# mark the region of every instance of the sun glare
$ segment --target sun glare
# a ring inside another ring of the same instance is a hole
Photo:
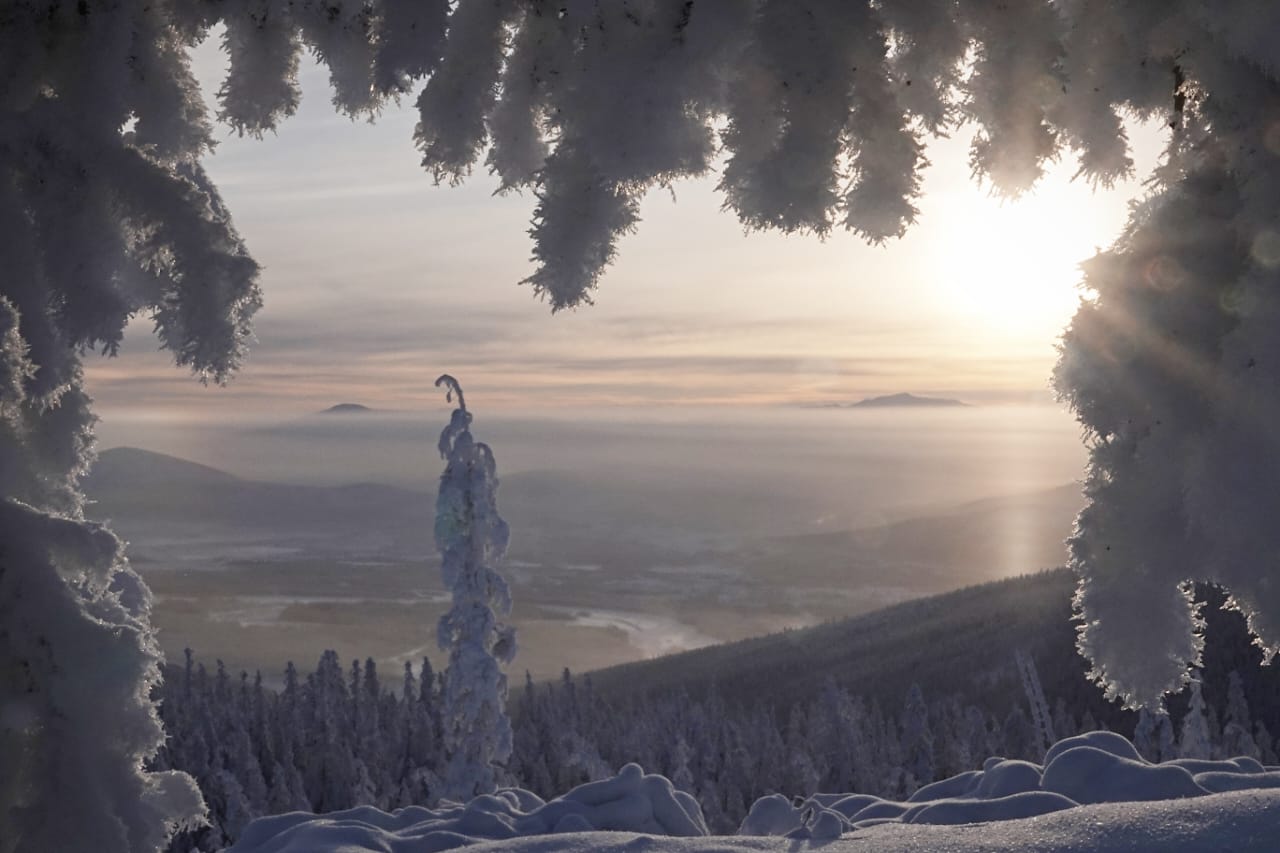
[[[1127,214],[1127,200],[1137,192],[1136,181],[1097,191],[1082,180],[1071,180],[1077,164],[1065,160],[1053,166],[1036,187],[1018,200],[1002,200],[969,183],[952,186],[939,193],[927,214],[930,218],[931,248],[927,261],[929,272],[941,285],[942,299],[956,318],[1000,337],[1053,342],[1074,313],[1079,298],[1080,264],[1116,241]],[[1140,175],[1158,146],[1158,136],[1148,128],[1136,126],[1131,130],[1140,147]]]
[[[1098,205],[1066,204],[1051,198],[1028,198],[1002,204],[997,200],[984,198],[949,207],[945,235],[931,259],[936,274],[948,283],[946,294],[958,314],[995,332],[1035,335],[1053,341],[1070,318],[1077,303],[1081,264],[1115,237],[1099,227]]]

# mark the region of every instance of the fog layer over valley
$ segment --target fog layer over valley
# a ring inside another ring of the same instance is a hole
[[[903,599],[1061,564],[1064,539],[1083,500],[1072,482],[1084,458],[1069,417],[1049,407],[1012,406],[919,411],[777,410],[652,413],[639,420],[594,418],[485,419],[476,437],[493,445],[501,481],[499,504],[514,533],[505,572],[513,587],[521,651],[514,669],[549,678],[565,666],[580,671],[865,612]],[[436,654],[433,625],[447,603],[431,536],[435,481],[442,466],[433,444],[444,414],[364,412],[356,415],[308,415],[284,422],[198,428],[185,424],[102,423],[104,452],[87,483],[93,517],[111,520],[156,596],[154,619],[168,658],[180,660],[183,647],[275,680],[288,659],[310,663],[325,648],[389,663]]]

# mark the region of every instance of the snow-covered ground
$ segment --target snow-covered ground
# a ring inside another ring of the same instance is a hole
[[[430,853],[465,846],[477,851],[666,851],[801,850],[963,853],[1000,850],[1073,851],[1280,851],[1280,771],[1247,758],[1218,761],[1184,759],[1155,764],[1143,760],[1127,739],[1109,732],[1094,732],[1055,743],[1041,764],[992,758],[982,768],[923,787],[903,803],[862,795],[817,794],[797,804],[776,794],[756,801],[735,837],[709,837],[697,802],[660,775],[645,775],[637,765],[627,765],[614,777],[581,786],[547,803],[527,791],[509,789],[459,805],[446,803],[434,810],[414,806],[389,814],[367,806],[322,816],[294,813],[259,819],[248,828],[230,853]]]
[[[1042,853],[1129,853],[1136,851],[1202,853],[1272,853],[1280,848],[1280,789],[1226,793],[1193,799],[1158,802],[1099,804],[1021,820],[954,826],[887,824],[858,830],[830,842],[803,842],[777,837],[712,837],[690,838],[659,837],[623,832],[588,832],[526,837],[476,844],[467,851],[515,853],[637,853],[643,851],[685,853],[719,853],[723,851],[794,851],[798,849],[821,849],[829,853],[979,853],[983,851],[1036,851]],[[232,848],[236,853],[245,850],[305,853],[384,851],[388,853],[419,853],[447,849],[430,839],[402,836],[351,826],[347,831],[297,836],[269,846]]]
[[[682,853],[719,853],[723,851],[795,851],[799,849],[820,849],[827,853],[982,853],[993,851],[1035,851],[1039,853],[1173,853],[1245,853],[1249,851],[1272,853],[1280,848],[1280,790],[1227,793],[1187,800],[1146,803],[1100,804],[1028,819],[956,826],[886,824],[856,831],[831,842],[797,842],[791,839],[750,837],[656,838],[627,833],[594,832],[493,842],[470,847],[467,851],[517,853],[637,853],[643,851]],[[394,853],[418,853],[431,848],[391,847]]]

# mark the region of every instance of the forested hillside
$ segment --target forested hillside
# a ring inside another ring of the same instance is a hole
[[[869,697],[897,702],[912,682],[918,682],[934,694],[956,695],[967,701],[997,699],[997,708],[1007,711],[1013,697],[992,687],[1013,680],[1013,651],[1021,647],[1038,661],[1048,695],[1060,695],[1081,678],[1082,662],[1060,660],[1063,650],[1071,651],[1070,599],[1073,582],[1069,572],[1059,570],[976,586],[889,607],[862,616],[625,665],[591,673],[599,692],[619,699],[650,690],[684,689],[698,696],[713,683],[727,700],[778,703],[813,692],[828,677]]]
[[[1014,650],[1021,649],[1034,659],[1048,700],[1062,699],[1077,714],[1088,712],[1100,722],[1120,731],[1133,727],[1134,714],[1121,710],[1083,677],[1088,665],[1077,653],[1070,605],[1076,582],[1068,569],[1057,569],[980,585],[896,605],[853,618],[619,666],[590,673],[597,692],[620,703],[638,694],[682,690],[699,697],[712,685],[728,701],[784,706],[796,696],[813,695],[829,677],[868,698],[892,705],[900,700],[912,683],[919,683],[931,695],[955,696],[959,701],[980,703],[1001,714],[1026,701],[1014,667]],[[1261,652],[1253,645],[1239,613],[1220,609],[1225,596],[1217,588],[1200,584],[1196,595],[1206,602],[1206,644],[1201,677],[1210,705],[1225,703],[1228,673],[1239,670],[1252,705],[1272,709],[1272,718],[1280,724],[1280,671],[1261,665]],[[1186,702],[1173,696],[1170,709],[1177,718]]]
[[[1179,743],[1187,700],[1171,700],[1172,718],[1150,718],[1143,733],[1136,714],[1119,710],[1086,681],[1068,617],[1072,577],[1061,569],[961,590],[840,622],[723,645],[541,684],[530,681],[513,695],[514,748],[506,780],[548,798],[584,781],[604,778],[633,760],[696,796],[713,832],[732,832],[755,799],[766,794],[850,791],[900,798],[926,783],[974,768],[988,755],[1038,760],[1044,748],[1013,662],[1016,649],[1030,653],[1044,688],[1054,738],[1103,727],[1134,736],[1140,750],[1155,761],[1202,749],[1207,754],[1254,754],[1268,764],[1277,761],[1272,733],[1280,731],[1280,673],[1260,665],[1239,615],[1214,609],[1222,596],[1211,588],[1204,680],[1205,712],[1194,728],[1207,734],[1207,744]],[[185,667],[169,667],[159,696],[169,739],[157,766],[187,770],[197,778],[210,806],[215,827],[175,839],[172,850],[214,850],[235,839],[251,817],[299,808],[324,812],[369,803],[385,809],[437,801],[441,788],[441,683],[429,668],[381,676],[371,660],[344,667],[335,652],[326,652],[311,675],[287,667],[284,691],[273,692],[247,673],[236,675],[189,658]]]

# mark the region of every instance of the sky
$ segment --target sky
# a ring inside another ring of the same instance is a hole
[[[853,400],[902,391],[950,396],[980,403],[1047,402],[1056,342],[1078,299],[1078,264],[1117,237],[1139,181],[1095,192],[1083,181],[1072,181],[1075,163],[1059,162],[1030,196],[1003,202],[968,178],[966,132],[930,144],[920,219],[905,238],[877,248],[839,230],[827,238],[744,232],[734,215],[721,211],[714,175],[653,191],[644,201],[639,232],[624,239],[590,306],[554,314],[518,281],[533,271],[527,230],[535,199],[529,194],[493,195],[497,182],[480,164],[462,187],[433,186],[411,141],[416,115],[412,97],[387,107],[375,123],[348,120],[331,109],[325,71],[306,59],[302,75],[303,102],[298,113],[265,139],[240,138],[219,126],[220,145],[206,163],[262,271],[265,300],[248,361],[226,388],[203,387],[161,352],[145,317],[132,323],[118,359],[88,359],[86,379],[105,423],[136,419],[209,421],[232,416],[286,416],[348,401],[389,409],[419,410],[441,404],[431,381],[442,371],[457,375],[473,400],[496,410],[534,412],[576,407],[662,408],[695,405],[779,405]],[[197,50],[195,68],[207,95],[217,89],[225,63],[212,39]],[[1159,144],[1155,132],[1137,128],[1139,174],[1149,171]]]

